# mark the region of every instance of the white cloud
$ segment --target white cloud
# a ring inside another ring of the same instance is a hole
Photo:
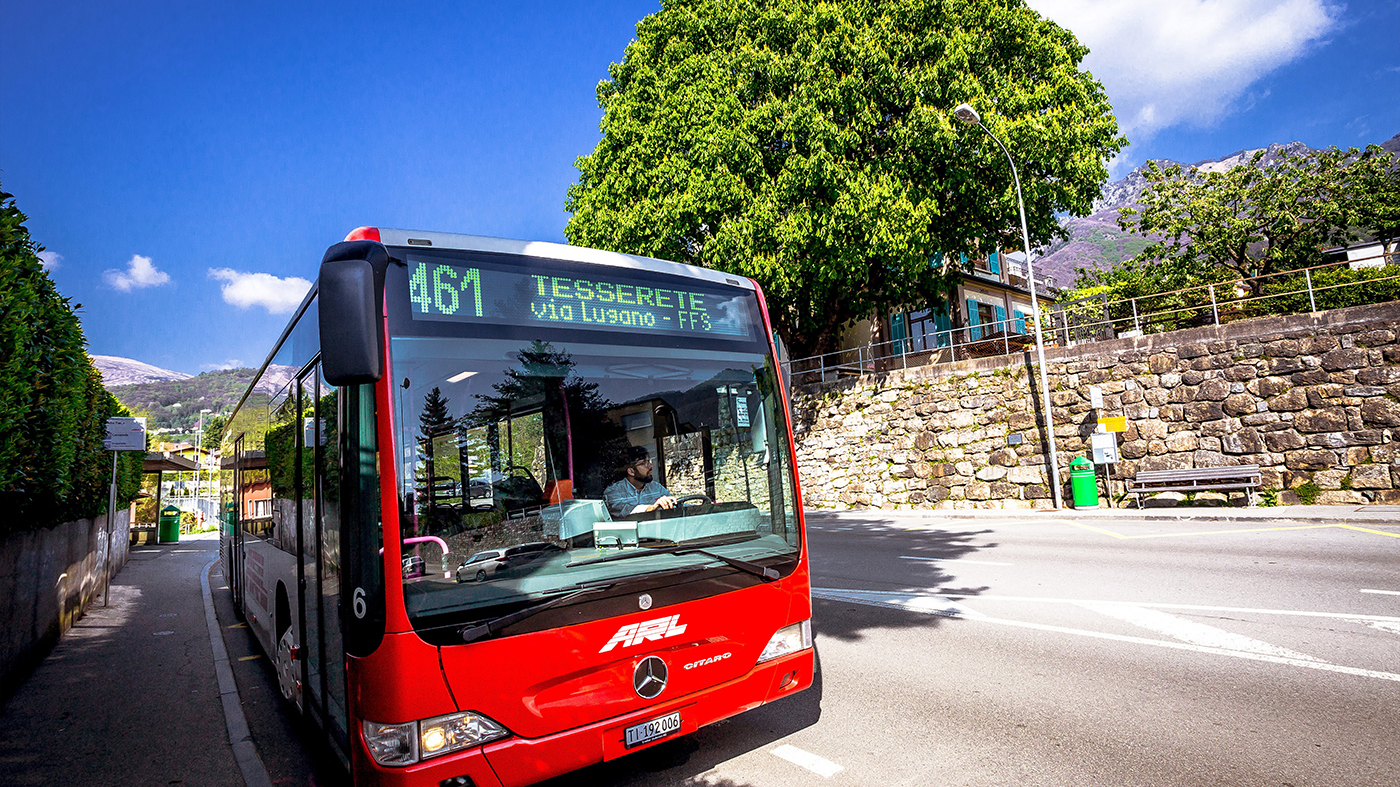
[[[122,292],[129,292],[134,289],[141,289],[168,284],[171,280],[169,274],[158,269],[153,264],[151,258],[140,255],[133,255],[125,271],[109,269],[104,272],[103,279],[110,286]]]
[[[208,371],[223,370],[242,368],[246,366],[241,360],[235,359],[228,359],[220,363],[212,363],[202,364],[200,368]]]
[[[38,253],[37,255],[41,262],[42,268],[47,271],[51,271],[59,267],[63,259],[62,255],[55,252],[46,250]]]
[[[283,314],[293,311],[301,302],[311,286],[311,281],[298,277],[281,278],[265,273],[246,273],[227,268],[209,269],[209,277],[225,282],[221,287],[223,299],[228,303],[244,309],[257,305],[263,307],[271,314]]]
[[[1273,70],[1293,60],[1337,27],[1343,9],[1321,0],[1155,0],[1151,2],[1123,2],[1119,0],[1027,0],[1035,10],[1069,30],[1091,50],[1083,65],[1103,83],[1124,133],[1135,143],[1151,137],[1158,130],[1180,124],[1204,127],[1231,110],[1252,84]]]

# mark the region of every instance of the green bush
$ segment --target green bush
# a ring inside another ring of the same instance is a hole
[[[36,255],[42,248],[31,239],[13,196],[0,189],[0,511],[0,532],[32,530],[106,512],[112,458],[102,447],[107,417],[129,413],[103,388],[101,378],[87,354],[82,327],[68,300],[60,295]],[[118,505],[125,506],[138,492],[143,454],[131,451],[118,456]]]
[[[1320,487],[1311,480],[1293,489],[1302,504],[1307,505],[1311,505],[1315,503],[1321,491]]]

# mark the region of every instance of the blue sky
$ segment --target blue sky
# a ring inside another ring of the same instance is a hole
[[[286,321],[285,309],[314,277],[322,251],[357,225],[394,226],[562,241],[564,191],[577,177],[572,163],[599,139],[595,85],[621,56],[638,20],[659,7],[657,1],[378,4],[0,2],[0,185],[16,196],[33,235],[48,248],[59,290],[79,304],[92,353],[123,356],[190,373],[231,364],[257,366]],[[1347,146],[1384,142],[1400,130],[1400,1],[1330,4],[1321,0],[1030,0],[1033,7],[1075,32],[1092,50],[1086,65],[1104,83],[1132,145],[1112,167],[1118,176],[1150,156],[1193,162],[1280,141]]]

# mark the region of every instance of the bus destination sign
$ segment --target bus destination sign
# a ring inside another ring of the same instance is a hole
[[[574,270],[536,269],[527,272],[505,271],[483,266],[472,267],[410,258],[409,294],[414,320],[505,323],[518,325],[545,324],[578,329],[636,332],[660,332],[750,339],[751,312],[747,303],[753,296],[731,289],[727,291],[704,282],[679,280],[674,288],[620,274],[578,276]]]

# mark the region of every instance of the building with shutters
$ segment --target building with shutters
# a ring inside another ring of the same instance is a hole
[[[950,302],[943,310],[927,308],[896,313],[890,316],[881,332],[895,343],[894,354],[916,352],[1013,334],[1025,334],[1027,318],[1031,313],[1030,285],[1022,255],[1018,253],[1010,259],[999,250],[980,256],[960,255],[960,274]],[[1057,292],[1054,281],[1048,277],[1037,275],[1036,294],[1043,310],[1055,302]]]

